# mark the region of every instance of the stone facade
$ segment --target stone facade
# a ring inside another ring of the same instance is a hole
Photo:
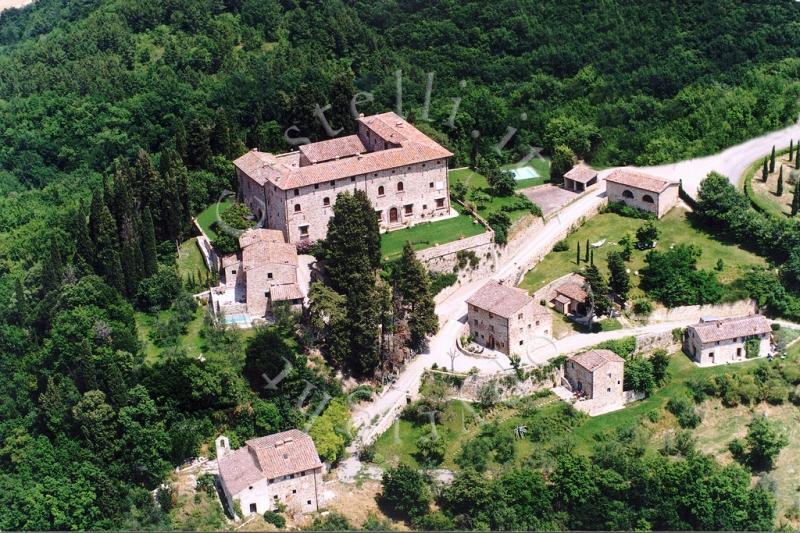
[[[469,331],[475,342],[508,355],[513,354],[515,350],[525,350],[532,340],[538,336],[550,337],[552,333],[552,315],[543,307],[535,302],[525,291],[493,282],[489,282],[467,301]]]
[[[659,219],[677,204],[679,193],[679,184],[630,170],[622,169],[612,172],[606,179],[606,188],[609,202],[621,202],[633,207],[656,214]]]
[[[231,452],[227,437],[221,436],[215,441],[220,473],[220,483],[229,510],[233,511],[237,502],[243,516],[275,510],[281,505],[285,505],[288,511],[307,513],[318,511],[322,490],[323,467],[309,436],[295,430],[248,441],[245,447]],[[285,461],[285,465],[275,465],[269,455]],[[300,446],[307,450],[297,450]]]
[[[281,231],[289,243],[323,239],[326,235],[328,222],[338,193],[364,190],[374,206],[382,230],[400,229],[421,222],[431,221],[450,214],[451,207],[448,188],[447,165],[451,154],[397,115],[391,112],[359,119],[357,135],[302,146],[301,151],[275,156],[270,154],[251,151],[235,161],[241,199],[254,213],[263,227]]]
[[[687,328],[684,343],[684,350],[698,365],[705,366],[734,363],[747,360],[746,341],[753,339],[758,341],[759,348],[758,357],[765,357],[770,354],[772,347],[772,340],[771,329],[767,320],[761,315],[720,320],[704,320],[697,324]]]
[[[612,352],[605,350],[593,350],[576,356],[570,357],[565,364],[564,376],[571,388],[572,392],[587,399],[592,400],[595,408],[601,405],[624,405],[623,387],[624,373],[624,360]]]

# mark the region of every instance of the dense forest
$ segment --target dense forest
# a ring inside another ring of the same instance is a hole
[[[169,498],[150,498],[171,467],[194,455],[219,431],[228,431],[235,446],[251,436],[306,424],[306,410],[323,396],[335,397],[315,429],[325,459],[336,459],[347,437],[333,431],[343,414],[342,390],[324,365],[309,366],[292,341],[274,330],[261,331],[245,344],[214,323],[204,326],[210,348],[204,361],[182,357],[181,346],[168,346],[168,357],[147,364],[138,335],[135,314],[170,309],[176,317],[191,315],[195,304],[175,274],[175,245],[190,235],[190,217],[235,185],[230,160],[250,147],[288,151],[303,138],[320,139],[327,135],[320,111],[334,129],[353,129],[352,99],[363,113],[396,108],[455,152],[454,165],[466,164],[513,131],[502,152],[507,160],[523,156],[536,146],[548,153],[561,144],[596,164],[657,163],[710,152],[793,121],[800,110],[800,5],[788,0],[745,3],[732,0],[579,2],[558,0],[449,1],[153,0],[37,0],[33,5],[0,13],[0,293],[0,455],[0,529],[165,528]],[[283,354],[295,369],[278,390],[264,392],[257,377],[281,371],[262,354]]]

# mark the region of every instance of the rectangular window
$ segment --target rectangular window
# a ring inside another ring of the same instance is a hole
[[[231,272],[234,276],[237,272],[236,270],[232,270]]]
[[[406,215],[411,215],[413,212],[413,204],[409,204],[404,206],[404,211]]]
[[[611,388],[609,388],[611,387],[607,388],[607,392],[611,393],[609,392],[611,392]]]
[[[314,189],[317,190],[319,189],[319,184],[314,184]]]
[[[518,319],[521,319],[519,320],[523,319],[523,314],[521,313],[518,314]]]
[[[267,279],[273,279],[273,274],[270,272],[268,272],[267,275]]]
[[[440,209],[445,207],[445,199],[443,198],[438,198],[440,199],[436,199],[436,205],[437,209]]]
[[[312,504],[311,500],[307,500],[307,505],[311,505]]]
[[[299,196],[300,193],[298,188],[295,188],[294,191],[294,196]]]
[[[309,234],[309,227],[308,225],[304,225],[299,227],[300,234],[301,238],[308,238]]]
[[[522,341],[521,339],[519,342],[519,345],[523,345],[524,343],[523,339]]]

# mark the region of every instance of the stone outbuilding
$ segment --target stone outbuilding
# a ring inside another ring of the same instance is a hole
[[[525,290],[490,280],[467,300],[469,330],[474,341],[488,348],[510,355],[517,351],[521,351],[531,344],[536,336],[552,336],[552,316],[548,310],[534,301]]]
[[[567,190],[579,193],[583,192],[598,183],[598,172],[584,162],[580,161],[570,170],[563,175],[563,187]]]
[[[287,242],[313,241],[325,238],[337,195],[344,192],[365,191],[372,204],[381,229],[387,231],[451,216],[447,168],[452,153],[434,141],[397,114],[389,112],[366,117],[358,117],[356,134],[303,145],[296,151],[278,155],[252,150],[233,161],[239,182],[239,195],[263,226],[282,232]]]
[[[288,431],[246,441],[245,446],[232,451],[227,436],[221,436],[216,439],[216,450],[220,484],[227,502],[228,509],[232,512],[238,505],[244,517],[255,513],[262,514],[269,510],[275,510],[281,505],[285,505],[288,511],[306,513],[318,511],[322,492],[323,465],[310,436],[293,428]]]
[[[576,273],[567,278],[564,282],[555,286],[547,299],[553,306],[556,311],[565,315],[575,315],[582,316],[586,314],[586,307],[585,303],[588,295],[585,289],[586,281],[584,277]]]
[[[592,410],[597,411],[611,406],[624,405],[625,397],[623,389],[624,373],[624,359],[610,350],[600,349],[595,349],[570,357],[565,364],[564,377],[568,383],[573,394],[580,400],[592,400]]]
[[[679,193],[679,184],[635,170],[622,168],[615,170],[606,177],[606,186],[609,202],[620,202],[633,207],[656,214],[659,219],[677,204]]]
[[[703,319],[697,324],[687,328],[684,340],[684,350],[699,366],[706,366],[739,362],[748,359],[747,342],[751,340],[756,341],[750,345],[756,347],[757,354],[751,349],[750,357],[765,357],[771,353],[772,347],[772,332],[770,324],[764,316],[756,314],[748,316],[723,319],[718,320],[713,318]]]

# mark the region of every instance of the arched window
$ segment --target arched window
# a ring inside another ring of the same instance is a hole
[[[624,198],[628,198],[631,199],[635,196],[633,194],[629,189],[628,191],[627,189],[623,191],[622,195]]]
[[[398,182],[397,186],[397,190],[398,192],[402,192],[404,190],[404,186],[403,182]]]
[[[301,211],[301,207],[300,204],[295,204],[294,207],[294,212],[299,212]]]
[[[654,202],[654,200],[652,196],[645,194],[642,199],[644,203],[649,203],[653,204]]]
[[[330,204],[330,199],[329,197],[325,197],[323,200],[323,205],[325,206],[329,206]]]
[[[383,196],[385,193],[385,191],[384,186],[379,186],[378,189],[378,194],[379,196]]]

